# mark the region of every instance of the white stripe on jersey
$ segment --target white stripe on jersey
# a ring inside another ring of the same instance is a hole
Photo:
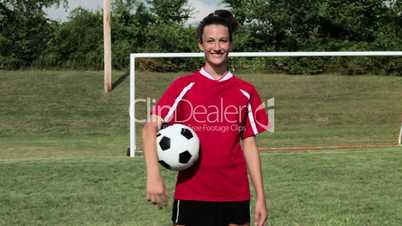
[[[258,132],[255,121],[253,114],[252,108],[250,102],[247,107],[248,107],[248,116],[252,130],[254,134],[254,135],[258,134]],[[245,97],[250,101],[250,97],[251,97],[249,93],[242,89],[240,89],[240,90]]]
[[[258,132],[255,122],[252,110],[251,104],[248,104],[248,115],[249,119],[254,135],[258,134]]]
[[[172,118],[173,114],[176,109],[178,104],[182,99],[186,93],[190,90],[195,83],[196,82],[192,82],[184,88],[183,89],[180,93],[176,98],[174,103],[170,109],[169,110],[168,114],[165,116],[164,120],[165,122],[169,122]]]
[[[245,97],[249,100],[250,100],[250,94],[242,89],[240,89],[240,90]]]

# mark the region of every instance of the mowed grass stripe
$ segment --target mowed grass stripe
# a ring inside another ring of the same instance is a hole
[[[114,157],[100,159],[84,157],[80,158],[49,160],[44,159],[14,162],[0,162],[0,177],[2,184],[0,188],[0,220],[0,225],[157,225],[170,226],[170,208],[159,210],[145,200],[145,176],[143,158],[140,156],[133,159]],[[270,225],[400,225],[402,206],[402,151],[399,147],[356,152],[340,151],[331,151],[304,153],[263,153],[262,157],[268,205],[271,211]],[[175,173],[162,169],[171,197],[175,181]]]

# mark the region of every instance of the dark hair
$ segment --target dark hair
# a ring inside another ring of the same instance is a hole
[[[222,25],[228,28],[230,41],[232,41],[232,33],[236,31],[238,27],[238,23],[231,12],[227,10],[217,10],[212,13],[211,13],[200,22],[197,29],[197,37],[200,43],[201,41],[202,43],[202,36],[204,31],[204,27],[208,25],[214,24],[217,25]]]

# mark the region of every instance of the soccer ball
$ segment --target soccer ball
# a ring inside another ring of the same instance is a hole
[[[195,132],[189,127],[185,125],[181,124],[174,124],[160,130],[157,134],[157,150],[159,161],[161,165],[168,169],[175,170],[182,170],[186,169],[190,167],[195,163],[198,158],[199,154],[199,140]]]

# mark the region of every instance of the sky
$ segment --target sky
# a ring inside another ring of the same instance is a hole
[[[65,21],[70,11],[75,8],[79,6],[87,9],[94,10],[103,8],[103,0],[69,0],[69,8],[66,13],[66,11],[63,7],[57,8],[53,7],[45,10],[49,17],[55,20],[61,21]],[[188,0],[189,5],[191,5],[195,10],[193,18],[188,21],[188,23],[196,23],[200,21],[204,17],[214,10],[220,8],[224,8],[224,5],[220,4],[220,0]]]

